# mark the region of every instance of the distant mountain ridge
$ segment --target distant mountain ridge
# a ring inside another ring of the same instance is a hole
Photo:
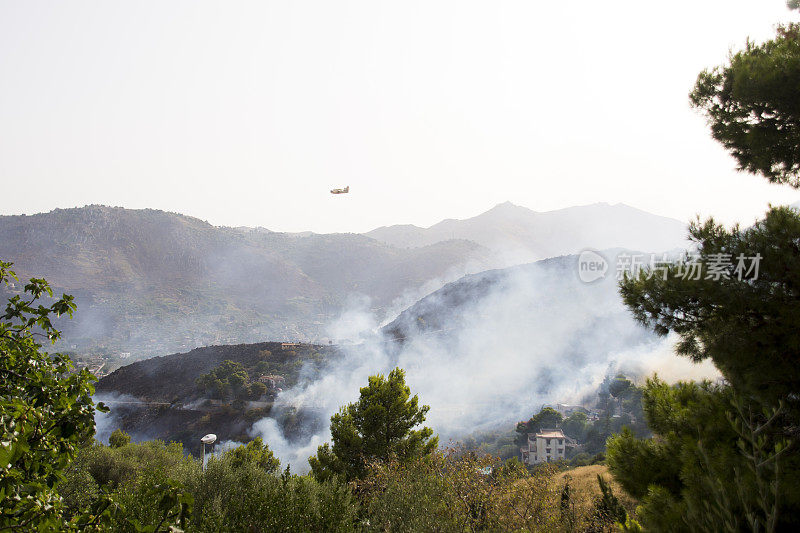
[[[451,239],[467,239],[499,253],[517,253],[521,255],[521,262],[574,253],[586,248],[602,249],[623,248],[653,251],[662,251],[684,246],[686,242],[686,225],[677,220],[652,214],[623,204],[612,205],[600,203],[539,213],[506,201],[477,216],[463,220],[448,219],[426,228],[409,225],[384,226],[364,234],[392,246],[412,248],[429,245]]]
[[[323,325],[339,314],[355,292],[368,296],[373,307],[387,306],[407,291],[413,291],[433,279],[462,276],[466,269],[481,270],[491,261],[489,251],[472,242],[453,240],[414,250],[399,249],[359,234],[291,234],[213,226],[196,218],[151,209],[135,210],[102,206],[90,206],[27,216],[0,216],[0,259],[13,262],[19,278],[44,277],[59,291],[75,295],[79,307],[75,320],[61,322],[68,350],[74,343],[80,351],[100,339],[119,350],[140,349],[154,355],[210,344],[252,342],[268,339],[313,339],[324,335]]]
[[[621,205],[598,204],[543,213],[506,203],[468,220],[446,220],[426,229],[413,226],[392,226],[361,234],[280,233],[264,228],[219,228],[197,218],[151,209],[138,210],[94,205],[32,215],[0,216],[0,259],[13,262],[20,279],[44,276],[58,291],[74,295],[79,308],[74,320],[59,322],[65,337],[60,349],[93,350],[97,348],[153,356],[214,344],[286,340],[326,342],[326,326],[361,296],[380,315],[464,275],[569,253],[588,247],[597,248],[621,247],[657,251],[672,249],[684,242],[685,226],[679,222]],[[9,295],[0,287],[0,298]]]

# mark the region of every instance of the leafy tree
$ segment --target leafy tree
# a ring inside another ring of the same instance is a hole
[[[566,435],[578,441],[583,441],[586,436],[588,424],[588,418],[586,414],[580,411],[575,411],[562,421],[561,427]]]
[[[794,530],[799,528],[800,493],[794,480],[800,471],[800,459],[786,450],[797,446],[800,417],[800,257],[800,213],[790,208],[770,208],[763,220],[748,228],[726,228],[712,221],[692,223],[689,236],[698,244],[699,258],[675,263],[656,276],[646,270],[621,282],[621,294],[637,319],[663,335],[674,331],[680,338],[676,352],[695,361],[711,359],[730,385],[682,384],[672,388],[656,380],[649,382],[643,396],[644,413],[658,439],[640,441],[627,432],[608,441],[609,464],[615,476],[629,492],[643,497],[640,515],[644,524],[654,530]],[[747,43],[744,50],[731,56],[728,65],[701,73],[690,100],[707,114],[713,135],[733,154],[742,170],[761,175],[771,182],[800,186],[800,25],[779,26],[775,39],[762,44]]]
[[[256,437],[255,439],[228,452],[233,467],[237,467],[247,463],[253,464],[261,468],[270,473],[274,473],[278,470],[280,463],[273,453],[260,437]]]
[[[226,453],[210,459],[205,472],[200,469],[199,461],[183,464],[173,474],[194,498],[194,508],[188,523],[188,531],[215,533],[221,531],[315,531],[348,532],[356,530],[358,505],[348,486],[335,480],[319,482],[309,476],[292,475],[285,471],[280,477],[264,468],[262,458],[248,452],[244,454]]]
[[[535,433],[543,429],[559,427],[563,419],[561,413],[549,407],[543,407],[540,412],[532,417],[526,422],[519,422],[516,428],[517,436],[514,443],[520,446],[524,446],[527,441],[527,435],[530,433]]]
[[[754,417],[744,415],[754,405],[739,397],[730,386],[705,383],[680,383],[672,387],[654,377],[648,381],[644,391],[644,412],[656,436],[650,439],[637,439],[629,430],[610,438],[607,447],[607,462],[615,478],[629,494],[642,500],[638,513],[645,527],[659,531],[764,529],[771,531],[779,527],[789,530],[798,528],[796,509],[800,506],[800,489],[793,481],[800,466],[800,458],[785,453],[785,440],[768,425],[754,424]]]
[[[69,356],[46,353],[36,339],[55,342],[61,334],[52,326],[51,317],[73,314],[75,305],[71,296],[64,295],[48,306],[41,299],[54,296],[52,290],[44,279],[32,279],[24,286],[23,293],[12,296],[0,318],[0,472],[0,528],[35,529],[57,528],[61,521],[63,506],[56,490],[79,445],[93,438],[95,405],[92,400],[94,376],[84,369],[75,372]],[[9,263],[0,261],[0,283],[7,284],[16,277]],[[96,409],[105,410],[100,403]]]
[[[95,405],[92,400],[94,376],[85,369],[75,371],[70,358],[63,354],[45,352],[37,339],[55,342],[61,333],[53,327],[52,318],[61,315],[71,316],[75,308],[72,297],[65,295],[48,306],[42,299],[53,296],[52,290],[44,279],[31,279],[21,293],[10,298],[0,319],[0,428],[2,432],[0,443],[0,530],[39,531],[125,531],[148,532],[164,531],[173,525],[183,525],[190,512],[191,496],[184,493],[173,483],[162,483],[151,488],[153,523],[143,523],[128,516],[124,507],[103,492],[87,470],[75,467],[74,460],[79,450],[94,449],[90,443],[95,431],[94,410],[107,410],[102,404]],[[0,261],[0,284],[16,278],[9,263]],[[123,451],[133,447],[124,446],[116,450]]]
[[[711,220],[691,224],[690,237],[698,243],[700,255],[694,266],[680,261],[662,275],[649,277],[647,271],[621,282],[622,297],[638,319],[662,335],[674,331],[682,338],[677,352],[698,361],[710,358],[738,392],[754,397],[774,408],[781,402],[785,403],[796,424],[800,419],[800,364],[800,250],[797,245],[800,234],[800,214],[791,208],[771,208],[762,221],[746,229],[735,227],[729,230]],[[741,169],[760,175],[771,181],[800,187],[800,100],[797,96],[800,85],[800,25],[779,26],[776,38],[761,44],[747,43],[744,50],[731,56],[728,65],[701,73],[690,99],[708,115],[713,135],[738,158]],[[753,271],[754,260],[747,264],[739,258],[758,258],[758,271]],[[702,274],[699,279],[686,275],[691,267]],[[789,8],[797,9],[797,2],[789,2]]]
[[[748,41],[744,50],[730,56],[729,64],[701,72],[690,98],[693,105],[704,111],[708,119],[712,134],[737,160],[740,170],[761,174],[772,182],[790,184],[795,187],[800,186],[800,102],[797,96],[800,85],[800,24],[791,24],[778,27],[776,38],[761,44]]]
[[[634,384],[622,373],[616,375],[614,379],[609,382],[608,387],[608,391],[611,397],[615,398],[617,401],[618,414],[623,415],[622,409],[623,405],[623,400],[629,396],[636,388]]]
[[[197,378],[196,382],[199,387],[207,391],[217,398],[222,399],[232,396],[241,399],[246,399],[250,394],[248,373],[242,364],[229,360],[225,360],[217,367],[208,373]]]
[[[259,382],[254,382],[249,385],[249,392],[250,396],[254,401],[260,398],[268,392],[267,386],[263,383]]]
[[[424,422],[429,406],[419,406],[417,395],[411,397],[409,388],[405,382],[405,371],[396,367],[388,376],[378,375],[369,377],[369,386],[361,388],[358,402],[347,405],[331,417],[331,427],[332,445],[326,444],[318,448],[318,454],[309,459],[313,474],[318,479],[322,480],[337,476],[350,480],[361,478],[366,472],[367,465],[375,461],[387,461],[393,458],[403,462],[431,453],[437,447],[438,439],[430,428],[413,429]]]
[[[635,386],[633,384],[624,374],[617,374],[613,380],[609,383],[609,392],[612,397],[619,399],[623,398],[628,395]]]
[[[131,439],[130,435],[120,429],[116,429],[109,437],[109,446],[112,448],[118,448],[126,445],[130,443]]]
[[[676,352],[698,362],[710,358],[735,388],[773,405],[782,400],[796,413],[800,410],[800,363],[800,250],[796,247],[800,234],[800,213],[790,208],[772,208],[762,221],[747,229],[735,227],[729,230],[711,220],[703,224],[691,224],[690,234],[700,245],[699,259],[694,263],[706,268],[720,257],[761,256],[758,279],[738,279],[735,260],[724,269],[726,277],[704,279],[684,278],[680,273],[689,271],[685,261],[669,266],[667,277],[641,275],[621,282],[621,294],[636,318],[664,336],[671,331],[681,336]]]

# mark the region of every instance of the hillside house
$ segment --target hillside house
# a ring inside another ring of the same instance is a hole
[[[279,375],[261,375],[257,380],[265,385],[266,385],[268,390],[273,391],[280,390],[283,386],[285,382],[285,378]]]
[[[565,459],[565,451],[567,444],[567,438],[560,429],[544,429],[534,434],[528,434],[527,446],[520,448],[522,462],[526,464],[537,464],[545,462],[552,462],[561,459]]]

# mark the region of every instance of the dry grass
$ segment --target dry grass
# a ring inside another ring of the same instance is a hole
[[[626,509],[631,517],[635,518],[636,500],[626,493],[614,479],[605,465],[590,465],[572,469],[554,474],[547,482],[547,489],[543,493],[545,500],[539,510],[542,517],[557,518],[546,531],[583,531],[589,528],[596,531],[598,524],[594,523],[593,514],[595,500],[601,493],[597,479],[599,473],[610,485],[614,494]],[[563,516],[559,519],[561,500],[561,492],[568,481],[571,488],[572,511],[575,522],[570,526],[565,522]],[[516,482],[516,488],[525,491],[533,478],[527,478]],[[604,531],[610,530],[607,525]]]
[[[605,465],[589,465],[571,469],[557,474],[555,480],[560,491],[568,480],[575,496],[576,510],[586,513],[591,509],[594,499],[601,495],[597,479],[598,474],[604,477],[610,484],[614,494],[631,514],[633,513],[637,502],[629,495],[623,489],[614,479]]]

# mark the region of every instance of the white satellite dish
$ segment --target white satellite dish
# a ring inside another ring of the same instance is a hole
[[[205,449],[206,445],[211,445],[216,441],[217,437],[215,434],[207,434],[200,439],[203,445],[202,468],[203,472],[205,471],[206,467],[205,453]]]

